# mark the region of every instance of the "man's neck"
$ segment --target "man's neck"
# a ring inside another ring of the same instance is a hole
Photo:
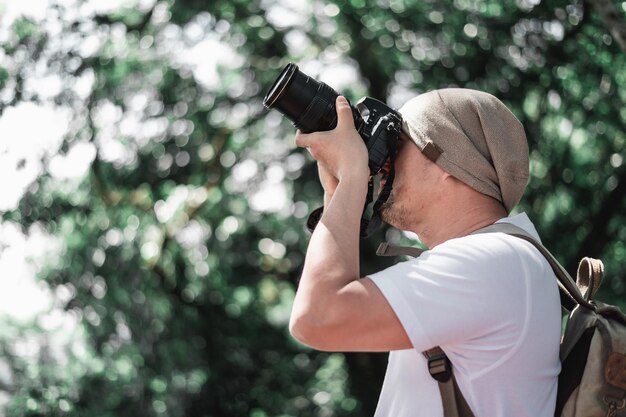
[[[494,223],[507,215],[503,207],[490,201],[486,201],[485,204],[468,205],[464,210],[456,210],[453,208],[449,210],[440,210],[433,214],[429,220],[415,230],[422,243],[431,249],[440,244],[448,240],[468,235],[474,231]]]

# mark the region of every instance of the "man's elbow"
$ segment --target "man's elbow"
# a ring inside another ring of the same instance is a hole
[[[306,344],[306,333],[303,327],[302,321],[298,316],[297,318],[293,313],[290,318],[289,325],[289,331],[292,337],[301,343]]]
[[[317,350],[332,350],[328,343],[330,330],[330,326],[324,323],[302,314],[292,313],[289,324],[289,330],[292,337],[301,343]]]

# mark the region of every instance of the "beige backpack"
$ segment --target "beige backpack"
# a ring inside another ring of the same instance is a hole
[[[570,312],[562,340],[560,354],[562,369],[559,378],[555,417],[626,417],[626,316],[616,307],[599,302],[593,298],[601,282],[603,274],[603,265],[601,261],[590,258],[583,258],[579,265],[575,282],[549,251],[522,229],[508,223],[498,223],[479,230],[473,233],[487,233],[502,232],[525,240],[533,244],[546,258],[557,276],[563,308]],[[428,360],[430,374],[439,382],[445,417],[475,417],[456,384],[450,361],[438,346],[424,353]],[[417,256],[423,251],[417,248],[394,247],[383,242],[376,253],[383,256],[395,256],[400,255]]]

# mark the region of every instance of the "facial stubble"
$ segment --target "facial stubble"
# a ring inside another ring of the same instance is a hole
[[[395,201],[393,189],[387,200],[381,207],[380,211],[381,215],[381,219],[385,222],[399,229],[404,229],[406,225],[405,224],[408,219],[408,214],[407,210]]]

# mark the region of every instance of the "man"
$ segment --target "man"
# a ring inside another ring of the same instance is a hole
[[[389,364],[376,413],[377,417],[443,416],[442,405],[436,381],[429,375],[423,351],[439,345],[450,359],[461,391],[476,417],[553,416],[559,363],[560,307],[556,280],[545,258],[529,243],[502,233],[470,234],[497,221],[513,223],[539,239],[526,214],[506,217],[522,196],[528,179],[528,149],[522,125],[498,99],[486,93],[464,89],[445,89],[422,94],[402,106],[403,130],[395,163],[396,173],[390,198],[382,210],[383,220],[396,227],[414,232],[430,250],[420,256],[359,280],[359,209],[365,202],[369,172],[367,151],[354,126],[349,105],[343,96],[336,100],[338,123],[333,131],[296,135],[296,145],[307,148],[318,163],[320,180],[324,189],[324,213],[310,240],[290,322],[292,336],[315,349],[339,351],[390,351]]]

